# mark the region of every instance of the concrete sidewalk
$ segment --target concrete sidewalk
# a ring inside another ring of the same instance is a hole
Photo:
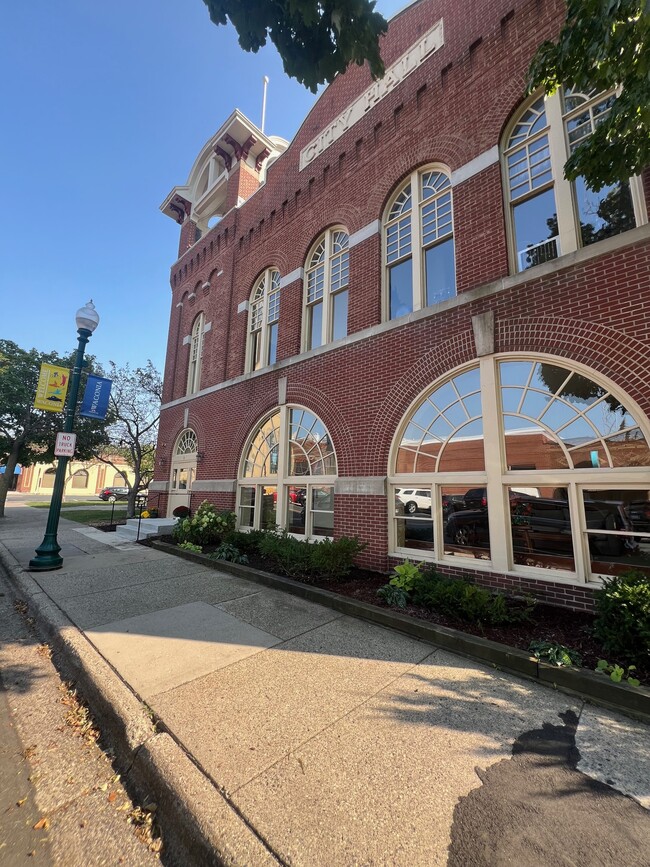
[[[131,749],[152,785],[166,785],[159,799],[179,807],[177,821],[208,842],[194,851],[195,863],[325,865],[507,864],[499,839],[516,835],[521,865],[577,863],[647,865],[650,842],[650,808],[650,729],[642,724],[437,649],[428,644],[260,585],[133,544],[114,546],[110,534],[92,534],[63,518],[59,535],[65,566],[49,574],[23,571],[43,533],[47,511],[10,505],[0,527],[0,554],[22,591],[67,641],[68,649],[92,674],[99,704],[113,707],[114,716],[139,713],[133,695],[150,707],[170,736],[147,731],[144,714],[124,726],[123,754]],[[492,798],[489,813],[499,829],[481,840],[474,824],[483,796]],[[546,747],[524,768],[516,757],[523,752],[529,757],[547,740],[569,744],[565,758],[549,762]],[[581,753],[577,771],[570,763],[574,745]],[[520,783],[495,770],[507,767]]]

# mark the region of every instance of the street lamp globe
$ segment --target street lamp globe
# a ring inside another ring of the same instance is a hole
[[[99,316],[91,299],[86,305],[78,310],[76,314],[76,324],[78,329],[83,329],[87,330],[91,333],[93,333],[99,322]]]

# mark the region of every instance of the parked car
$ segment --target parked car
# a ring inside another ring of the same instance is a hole
[[[128,499],[128,487],[124,486],[119,486],[117,487],[107,487],[101,490],[97,497],[104,501],[114,502],[117,500],[124,500]]]
[[[631,525],[631,529],[643,533],[650,533],[650,501],[645,500],[643,501],[633,501],[628,504],[627,510],[629,521]]]
[[[419,511],[431,512],[431,493],[429,490],[407,489],[401,489],[397,488],[395,493],[397,498],[404,506],[405,513],[409,514],[413,514]]]
[[[573,548],[569,503],[565,500],[532,497],[511,492],[510,501],[513,542],[515,549],[527,545],[539,552],[571,555]],[[489,543],[488,508],[482,507],[478,509],[465,509],[451,513],[445,528],[445,537],[448,542],[461,546],[487,547]],[[623,514],[619,503],[585,502],[587,529],[594,530],[628,529],[628,525],[624,521]],[[610,535],[597,535],[589,534],[589,545],[596,554],[619,556],[624,552],[626,537]],[[477,499],[472,491],[471,500]]]

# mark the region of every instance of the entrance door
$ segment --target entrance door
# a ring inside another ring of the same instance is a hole
[[[196,476],[197,454],[197,443],[196,436],[192,430],[186,430],[180,436],[175,449],[171,469],[170,485],[167,516],[172,517],[173,512],[179,505],[190,507],[192,486]]]

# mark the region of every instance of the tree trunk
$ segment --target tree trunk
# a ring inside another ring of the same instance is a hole
[[[5,468],[5,473],[0,475],[0,518],[5,518],[5,506],[7,494],[12,483],[15,468],[18,461],[18,456],[20,448],[20,443],[15,441],[9,454]]]

